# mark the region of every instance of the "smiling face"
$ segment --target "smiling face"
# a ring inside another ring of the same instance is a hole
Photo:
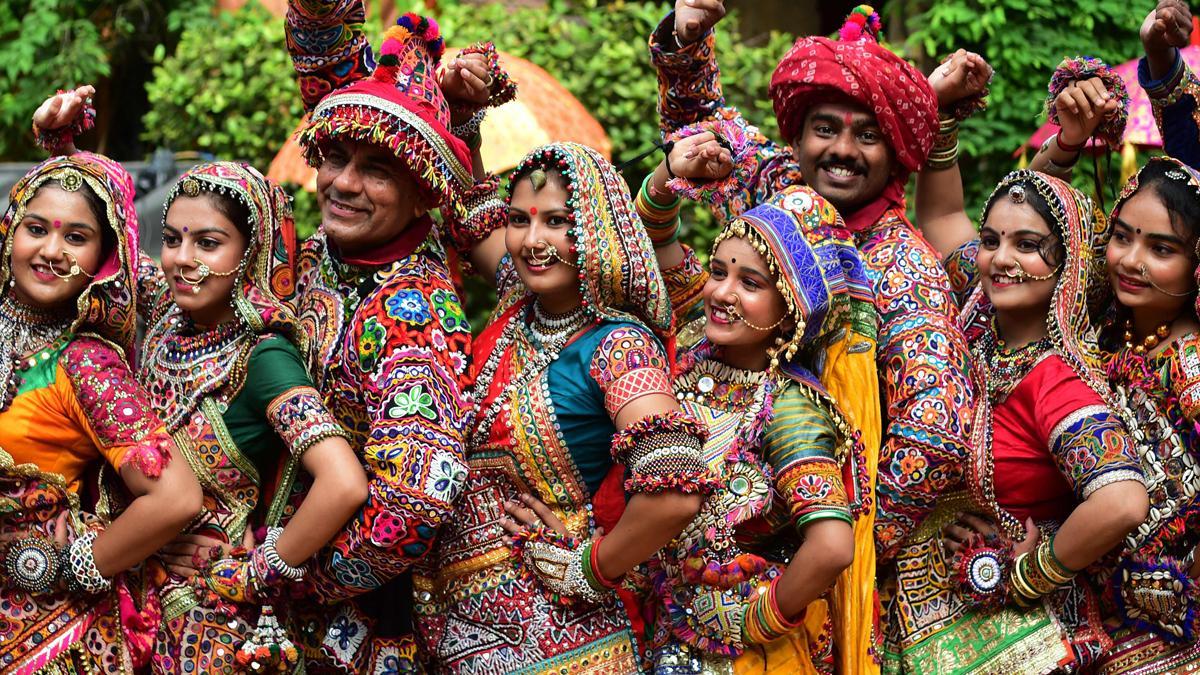
[[[844,214],[849,214],[879,197],[891,178],[895,162],[874,115],[866,108],[853,103],[820,103],[812,106],[807,113],[800,137],[794,141],[793,147],[806,183]]]
[[[166,214],[163,233],[162,264],[164,274],[178,306],[199,325],[212,326],[233,319],[234,313],[231,300],[238,275],[237,270],[247,249],[247,238],[214,202],[212,196],[201,194],[195,197],[179,196],[172,203]],[[202,264],[212,271],[207,276],[201,270]]]
[[[723,348],[722,361],[732,366],[748,370],[764,370],[769,360],[767,350],[774,345],[775,338],[793,327],[792,320],[785,318],[787,306],[765,262],[753,247],[744,239],[731,237],[722,241],[715,249],[710,260],[710,276],[703,289],[706,316],[705,336],[713,344]]]
[[[1000,195],[988,212],[984,226],[980,229],[980,246],[977,258],[981,287],[997,313],[1028,316],[1032,319],[1044,321],[1049,309],[1063,259],[1062,247],[1044,219],[1029,203],[1015,203],[1006,195]]]
[[[73,303],[98,271],[104,256],[104,238],[101,224],[83,191],[87,186],[72,192],[63,190],[56,182],[46,182],[27,204],[25,214],[14,229],[10,263],[13,295],[23,304],[42,309],[55,309]],[[72,275],[71,270],[76,263],[81,273]]]
[[[1193,301],[1192,293],[1196,288],[1194,273],[1196,265],[1194,236],[1185,240],[1173,225],[1168,211],[1153,189],[1143,187],[1122,205],[1113,223],[1113,231],[1106,253],[1110,283],[1120,304],[1133,310],[1159,316],[1161,321],[1178,317]]]
[[[548,172],[540,189],[535,189],[533,180],[527,176],[518,181],[514,186],[508,214],[508,223],[505,233],[505,246],[524,285],[538,296],[543,308],[554,313],[564,313],[578,306],[582,299],[577,267],[562,261],[574,261],[576,255],[570,252],[573,244],[568,234],[571,213],[566,204],[569,195],[558,173]]]
[[[328,237],[343,253],[355,255],[371,252],[395,240],[415,218],[428,210],[416,181],[398,158],[384,147],[353,141],[331,141],[321,146],[323,159],[317,173],[317,197],[322,216],[323,229]]]

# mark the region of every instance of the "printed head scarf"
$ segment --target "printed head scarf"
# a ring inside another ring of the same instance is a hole
[[[296,318],[287,304],[295,290],[296,237],[289,196],[281,187],[247,164],[227,161],[219,161],[198,165],[184,174],[168,194],[163,209],[164,221],[172,203],[180,196],[196,197],[206,193],[216,193],[238,201],[249,214],[248,230],[250,234],[247,247],[237,270],[233,302],[238,317],[256,333],[280,333],[302,347],[302,336],[296,329]]]
[[[138,243],[138,225],[134,201],[135,191],[132,177],[120,164],[104,156],[88,152],[53,157],[33,167],[11,190],[9,206],[0,224],[0,236],[4,243],[3,259],[0,263],[0,288],[9,281],[11,274],[11,255],[16,227],[24,217],[29,203],[44,184],[53,183],[71,193],[87,185],[105,205],[106,217],[100,225],[112,229],[115,245],[93,278],[78,297],[76,318],[71,327],[72,332],[92,332],[121,347],[131,359],[136,330],[135,284]]]
[[[939,125],[936,96],[924,76],[910,64],[877,42],[880,25],[878,16],[870,6],[862,5],[851,13],[837,41],[822,37],[801,37],[783,58],[772,76],[769,92],[784,140],[791,143],[799,136],[805,116],[812,105],[822,102],[851,101],[872,111],[897,159],[908,172],[917,171],[924,163],[932,146]],[[907,179],[905,175],[897,177],[901,184]]]
[[[509,190],[535,170],[559,172],[566,182],[567,206],[571,214],[569,233],[573,240],[576,257],[574,264],[580,269],[580,289],[586,312],[598,321],[602,319],[632,320],[643,324],[665,340],[670,337],[672,322],[670,301],[652,244],[635,210],[628,186],[613,165],[592,149],[575,143],[558,143],[537,148],[526,156],[512,174]]]

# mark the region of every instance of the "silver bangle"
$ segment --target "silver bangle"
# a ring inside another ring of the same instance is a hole
[[[111,586],[111,579],[105,578],[96,566],[94,558],[94,543],[98,534],[97,530],[90,530],[69,544],[68,563],[73,583],[82,591],[95,594],[109,590]]]
[[[482,108],[477,111],[466,121],[459,125],[455,125],[451,127],[451,133],[459,139],[466,139],[474,137],[479,133],[480,127],[486,115],[486,108]]]
[[[294,567],[282,560],[277,551],[276,546],[278,538],[283,531],[281,527],[269,527],[264,540],[257,549],[268,569],[276,573],[285,579],[292,581],[298,581],[304,578],[307,570],[305,566]]]

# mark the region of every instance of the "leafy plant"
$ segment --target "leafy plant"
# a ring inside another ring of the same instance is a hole
[[[175,52],[169,55],[161,46],[155,53],[154,79],[146,86],[152,107],[144,117],[142,139],[177,150],[198,150],[225,159],[243,159],[263,171],[304,114],[291,62],[285,46],[282,20],[271,15],[255,1],[234,13],[222,13],[214,20],[185,31]]]

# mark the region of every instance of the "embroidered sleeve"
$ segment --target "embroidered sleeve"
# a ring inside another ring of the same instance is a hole
[[[614,461],[625,466],[629,477],[625,484],[626,491],[632,493],[653,493],[673,490],[685,493],[708,493],[720,486],[720,481],[710,470],[703,458],[703,447],[708,431],[704,425],[678,410],[666,413],[650,415],[627,426],[614,436],[611,449]]]
[[[660,23],[650,38],[651,61],[656,69],[659,89],[658,103],[661,127],[664,136],[681,127],[711,118],[725,103],[715,51],[715,33],[710,30],[704,38],[677,50],[674,35],[675,15],[672,11]]]
[[[173,444],[163,424],[150,407],[148,395],[143,391],[118,349],[100,339],[82,336],[76,338],[63,352],[60,363],[70,380],[79,406],[99,451],[116,469],[132,462],[144,475],[153,478],[158,476],[169,461]]]
[[[951,288],[957,299],[957,305],[961,306],[978,281],[977,257],[979,248],[979,239],[975,238],[952,252],[944,259],[943,264],[949,280]]]
[[[274,430],[294,457],[299,457],[312,446],[330,437],[338,436],[349,438],[348,434],[328,410],[318,392],[311,387],[303,386],[287,390],[270,402],[266,409],[266,415]]]
[[[485,179],[477,182],[462,198],[465,214],[465,218],[449,213],[446,221],[449,240],[448,244],[452,245],[465,262],[472,249],[496,230],[504,228],[507,223],[507,207],[499,192],[500,179],[494,175],[488,175]]]
[[[1183,414],[1190,420],[1196,421],[1200,414],[1200,335],[1192,335],[1183,340],[1168,363],[1168,374],[1172,393],[1177,397]]]
[[[703,314],[703,303],[702,290],[708,279],[708,273],[691,247],[681,244],[684,251],[684,260],[676,266],[663,270],[663,276],[666,283],[675,319],[675,325],[681,327]]]
[[[590,375],[604,393],[605,407],[610,417],[615,420],[619,411],[629,403],[646,395],[662,394],[675,398],[669,377],[669,368],[665,354],[657,339],[643,329],[631,327],[618,327],[602,339],[592,356],[589,368]]]
[[[876,540],[885,559],[932,510],[938,496],[958,482],[966,456],[975,394],[969,378],[968,345],[954,317],[956,304],[938,258],[902,218],[893,213],[891,225],[882,225],[861,248],[875,292],[879,320],[878,359],[886,400],[884,443],[880,455],[877,494]]]
[[[1200,168],[1200,81],[1192,71],[1177,49],[1175,60],[1170,72],[1161,79],[1156,81],[1151,79],[1147,62],[1144,56],[1138,63],[1138,80],[1150,99],[1155,120],[1164,144],[1166,154],[1179,159],[1193,168]]]
[[[725,179],[700,182],[678,177],[668,182],[668,187],[681,196],[708,204],[719,221],[726,222],[789,186],[801,183],[800,171],[788,148],[777,146],[752,125],[735,108],[721,108],[712,119],[680,128],[667,136],[671,141],[710,131],[730,149],[734,165],[732,172]]]
[[[311,111],[324,96],[334,90],[370,74],[374,67],[370,45],[363,31],[365,8],[363,0],[289,0],[285,26],[286,41],[298,78],[302,98],[306,109]]]
[[[1121,481],[1135,481],[1144,484],[1143,474],[1134,444],[1124,429],[1119,419],[1106,405],[1092,405],[1080,408],[1060,420],[1050,432],[1048,444],[1061,473],[1067,478],[1078,498],[1083,500],[1102,487]]]
[[[814,520],[834,518],[853,523],[839,460],[835,455],[837,443],[836,434],[832,419],[813,399],[798,387],[792,386],[775,398],[773,419],[765,437],[765,459],[774,472],[776,489],[785,501],[793,525],[798,531]]]
[[[366,441],[360,451],[368,479],[368,500],[334,539],[313,577],[317,593],[325,602],[333,602],[377,588],[408,569],[429,551],[438,528],[449,515],[467,477],[464,448],[469,403],[464,396],[467,356],[470,350],[470,330],[447,273],[420,256],[424,262],[397,274],[365,301],[352,328],[352,344],[358,345],[362,394],[367,406]]]

